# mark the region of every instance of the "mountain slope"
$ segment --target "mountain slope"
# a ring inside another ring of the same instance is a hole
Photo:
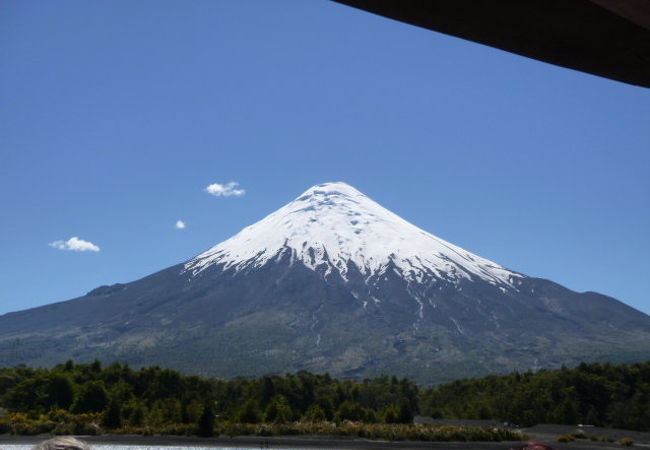
[[[78,299],[0,316],[0,365],[21,363],[49,365],[65,360],[118,359],[137,365],[159,364],[201,374],[223,376],[254,375],[303,369],[345,376],[369,376],[388,372],[433,384],[460,377],[511,370],[569,365],[585,360],[632,361],[650,359],[650,317],[614,299],[594,293],[575,293],[550,281],[525,276],[459,248],[408,223],[344,183],[329,183],[311,188],[289,204],[197,257],[132,283],[101,287]]]

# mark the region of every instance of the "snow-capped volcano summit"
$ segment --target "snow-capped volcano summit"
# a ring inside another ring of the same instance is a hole
[[[522,276],[443,240],[413,225],[380,205],[353,187],[343,182],[333,182],[312,186],[293,201],[232,237],[189,261],[183,269],[195,275],[215,264],[221,265],[224,270],[233,267],[237,270],[259,266],[288,254],[292,262],[300,262],[311,269],[322,268],[326,274],[335,273],[346,279],[349,264],[353,264],[367,278],[380,275],[392,264],[407,280],[418,281],[432,277],[451,281],[479,278],[504,287],[513,287],[513,281]]]

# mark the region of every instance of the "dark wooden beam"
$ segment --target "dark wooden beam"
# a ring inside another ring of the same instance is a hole
[[[650,87],[650,0],[333,0],[338,2],[393,19],[476,42],[542,61],[639,86]]]

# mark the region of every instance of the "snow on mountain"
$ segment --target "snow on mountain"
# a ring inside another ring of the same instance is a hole
[[[432,277],[457,282],[463,279],[482,279],[501,288],[514,288],[516,280],[523,276],[430,234],[396,215],[345,182],[331,182],[317,185],[307,190],[293,201],[232,237],[187,262],[182,271],[196,275],[213,265],[222,265],[223,271],[233,267],[237,271],[247,268],[258,267],[288,254],[292,264],[298,261],[313,270],[324,267],[326,276],[335,273],[346,279],[349,263],[353,263],[366,278],[382,274],[392,264],[406,280],[419,282]]]

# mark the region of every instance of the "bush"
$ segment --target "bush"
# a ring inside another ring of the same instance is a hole
[[[586,433],[582,430],[579,430],[575,432],[571,435],[575,438],[573,439],[587,439],[588,437]]]
[[[630,447],[634,445],[634,440],[630,438],[621,438],[623,439],[619,440],[619,444],[623,446]]]
[[[571,434],[566,434],[558,437],[557,440],[558,442],[563,443],[571,442],[575,440],[575,437]]]

